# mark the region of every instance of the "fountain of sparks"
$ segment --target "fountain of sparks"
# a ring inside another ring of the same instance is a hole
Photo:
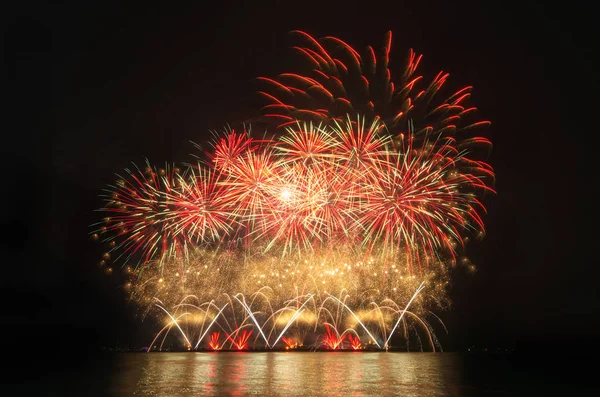
[[[248,299],[243,294],[223,295],[225,301],[218,305],[215,300],[195,304],[189,303],[191,296],[185,298],[170,311],[162,301],[155,299],[155,305],[161,313],[166,314],[167,321],[154,338],[148,350],[161,350],[171,330],[176,329],[187,350],[238,350],[297,349],[305,346],[305,338],[309,343],[307,349],[348,350],[363,350],[369,347],[389,351],[391,339],[400,326],[405,331],[401,333],[408,343],[409,330],[413,330],[423,350],[418,334],[424,332],[433,351],[441,347],[430,323],[421,315],[408,310],[425,287],[423,281],[404,307],[388,299],[380,304],[369,302],[370,310],[355,311],[348,304],[348,295],[344,296],[310,294],[297,296],[278,309],[274,309],[270,301],[265,297],[263,304],[257,303],[256,297]],[[155,344],[162,335],[162,340],[157,348]],[[439,317],[433,316],[444,326]],[[197,340],[194,345],[190,340]]]

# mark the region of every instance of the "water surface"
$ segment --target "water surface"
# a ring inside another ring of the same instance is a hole
[[[153,396],[242,396],[246,395],[267,396],[507,396],[554,395],[574,390],[570,388],[561,389],[558,384],[525,368],[518,368],[510,355],[474,356],[452,353],[319,352],[225,352],[203,353],[128,353],[112,354],[95,361],[94,368],[82,371],[53,385],[54,395]]]

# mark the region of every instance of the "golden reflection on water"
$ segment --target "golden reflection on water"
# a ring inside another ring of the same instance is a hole
[[[153,353],[125,354],[119,362],[118,374],[111,387],[111,395],[166,396],[189,396],[220,395],[241,396],[247,395],[270,396],[369,396],[376,395],[429,396],[466,395],[460,390],[461,378],[459,356],[447,353],[321,352],[287,352],[243,353],[220,352],[216,353]]]

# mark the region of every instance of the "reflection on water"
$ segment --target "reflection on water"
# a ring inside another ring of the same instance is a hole
[[[27,362],[28,369],[12,378],[1,388],[3,396],[159,396],[235,396],[245,395],[268,396],[542,396],[598,396],[597,356],[535,352],[531,353],[499,354],[347,352],[269,352],[210,353],[200,352],[176,353],[127,353],[91,352],[89,356],[62,354],[62,364],[59,355],[34,355],[32,361],[22,354],[17,361],[8,354],[4,359],[7,368],[14,367],[16,362]],[[36,369],[43,369],[38,375]]]
[[[457,396],[474,395],[483,390],[464,384],[462,356],[454,354],[426,353],[335,353],[280,353],[276,352],[254,353],[155,353],[123,354],[119,356],[106,391],[107,395],[174,396],[229,395],[236,396],[248,395],[271,396],[285,395],[300,396],[313,396],[317,395],[336,396],[398,395],[407,396]]]

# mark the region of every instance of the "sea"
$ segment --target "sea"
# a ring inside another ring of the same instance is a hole
[[[557,364],[556,369],[544,358],[545,366],[533,365],[529,360],[521,360],[513,354],[489,354],[397,352],[131,352],[99,354],[80,366],[75,361],[66,369],[54,371],[50,362],[45,374],[29,378],[7,389],[23,395],[56,396],[302,396],[576,396],[599,395],[589,378],[577,383],[577,376],[567,378]],[[17,395],[11,392],[5,395]]]

